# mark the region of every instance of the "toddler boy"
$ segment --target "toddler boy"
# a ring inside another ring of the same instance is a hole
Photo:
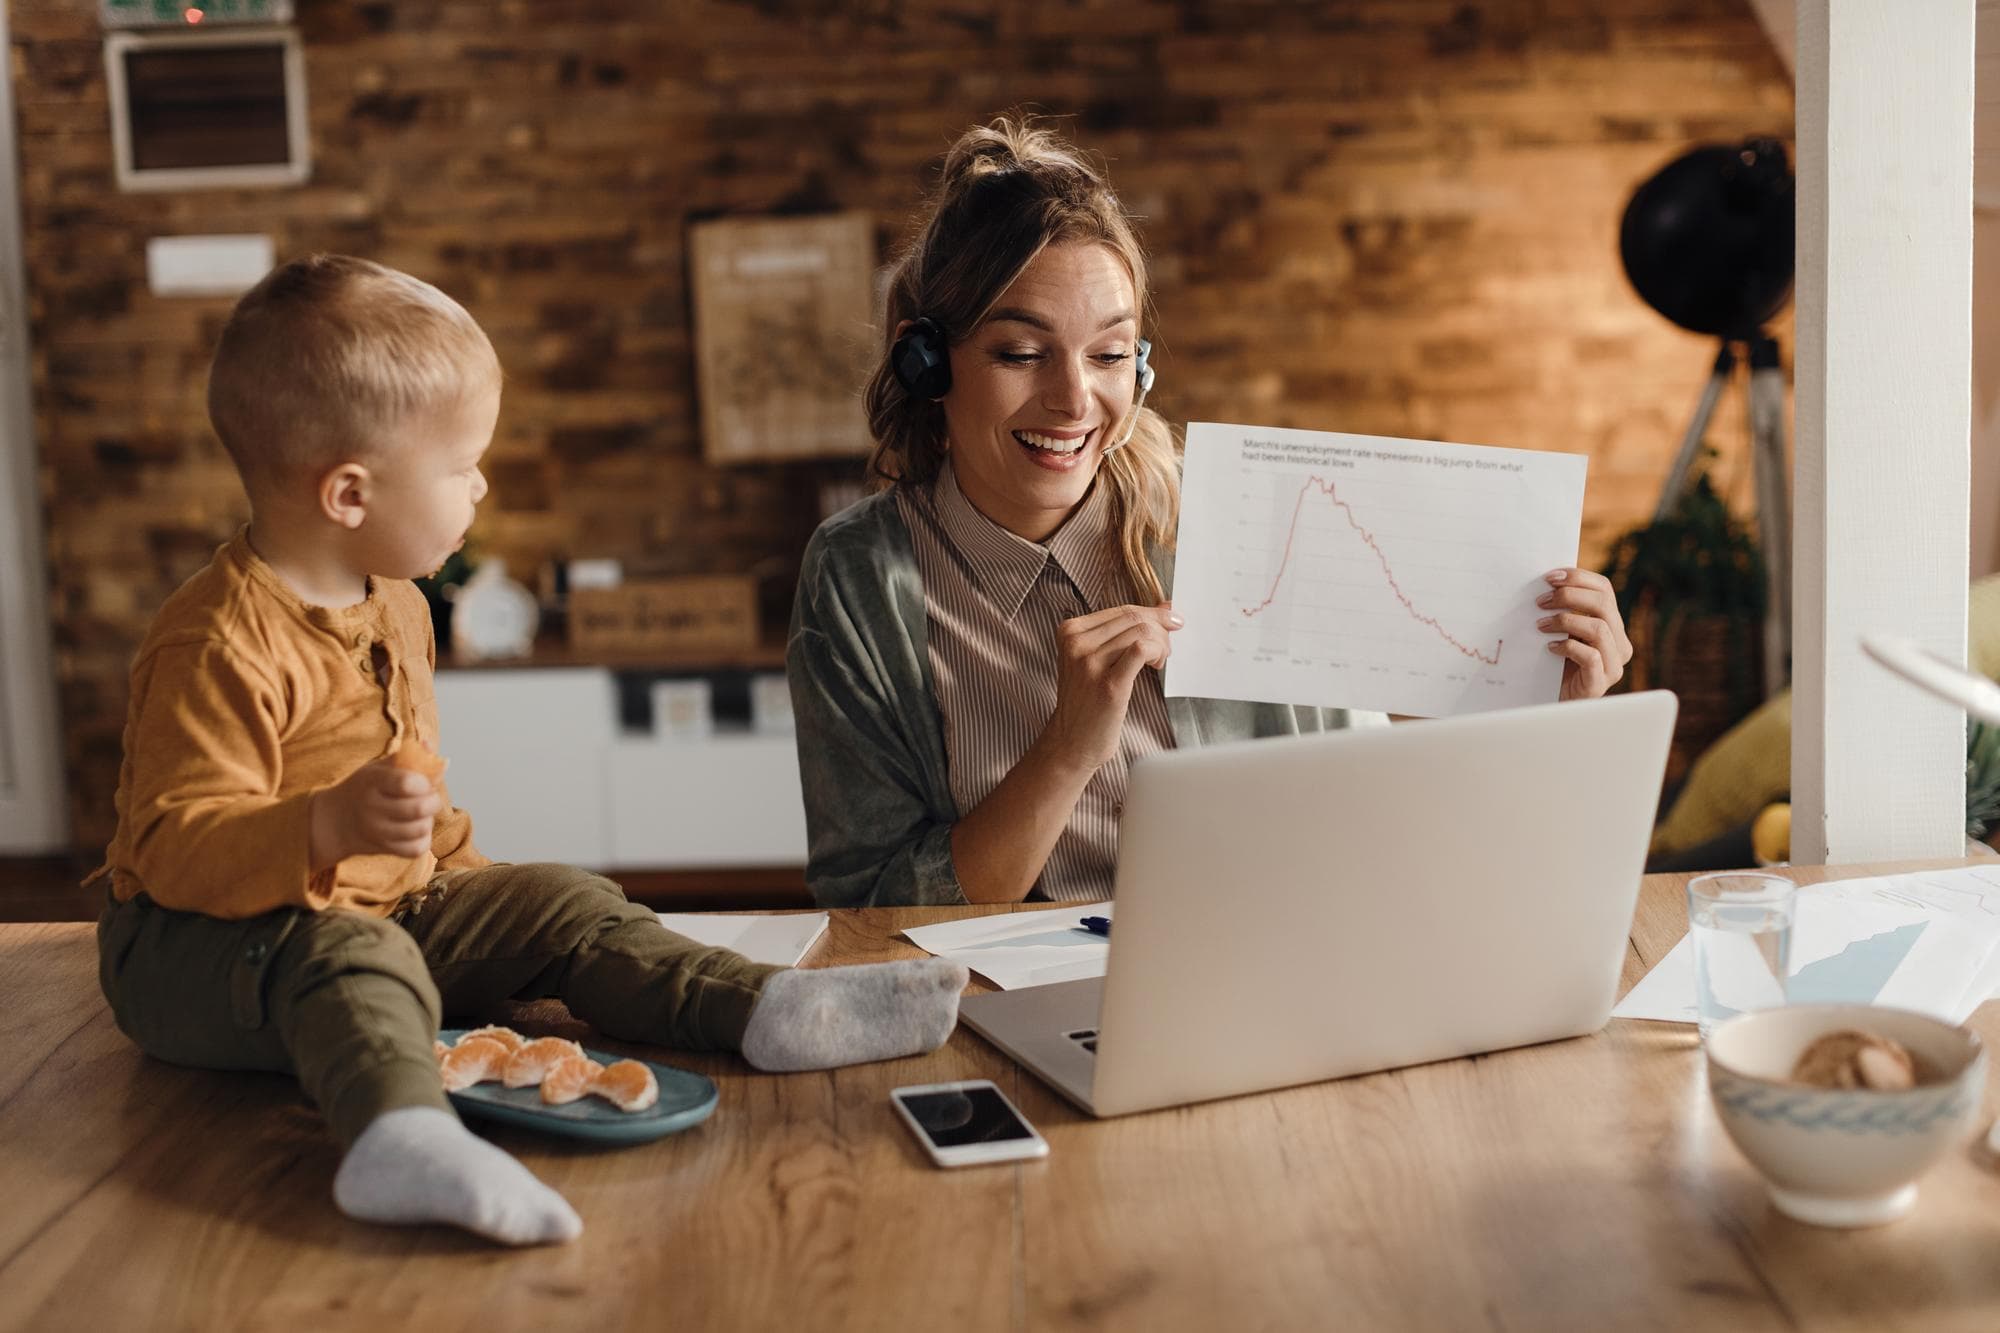
[[[449,1222],[510,1245],[570,1240],[582,1227],[571,1207],[512,1158],[464,1129],[445,1098],[431,1044],[444,1013],[486,1015],[505,1001],[559,996],[575,1015],[616,1038],[691,1049],[738,1049],[761,1070],[821,1068],[930,1051],[950,1036],[966,973],[943,959],[813,971],[771,968],[673,934],[608,880],[570,866],[493,864],[474,847],[469,816],[452,806],[442,783],[389,761],[403,745],[441,751],[433,687],[434,648],[426,601],[409,580],[434,570],[461,544],[487,486],[479,467],[497,418],[502,373],[490,342],[463,308],[428,284],[362,259],[319,255],[281,266],[242,299],[223,333],[211,369],[208,412],[250,495],[252,522],[166,602],[135,658],[114,837],[103,869],[110,895],[98,927],[101,984],[122,1029],[153,1056],[189,1066],[293,1072],[346,1149],[333,1189],[343,1213],[379,1223]]]

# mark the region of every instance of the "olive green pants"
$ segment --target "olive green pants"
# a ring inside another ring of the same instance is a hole
[[[171,1063],[215,1069],[285,1072],[295,1075],[345,1145],[382,1113],[406,1105],[448,1107],[431,1045],[444,1015],[490,1019],[504,1001],[560,998],[576,1016],[614,1038],[693,1050],[738,1049],[762,983],[776,969],[674,934],[609,880],[564,864],[523,864],[443,873],[388,921],[352,912],[288,908],[240,921],[164,909],[144,895],[108,904],[98,923],[101,985],[120,1027],[146,1052]]]

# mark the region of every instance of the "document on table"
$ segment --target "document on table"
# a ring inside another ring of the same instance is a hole
[[[1109,938],[1083,930],[1079,924],[1084,916],[1112,916],[1112,903],[1103,903],[984,916],[905,930],[904,936],[929,953],[957,961],[1004,991],[1104,975],[1108,960]]]
[[[1796,902],[1786,994],[1789,1002],[1832,1002],[1874,1004],[1919,1010],[1960,1022],[1995,992],[2000,976],[2000,870],[1980,868],[1845,881],[1800,888]],[[1691,1023],[1697,1022],[1693,938],[1685,937],[1642,978],[1612,1012],[1612,1017]]]
[[[1910,872],[1894,876],[1837,881],[1820,887],[1840,897],[1868,898],[1911,906],[1957,920],[1962,928],[1976,933],[1989,924],[2000,923],[2000,860],[1988,865],[1979,865],[1950,870]],[[1964,1014],[1969,1014],[1988,999],[2000,994],[2000,946],[1996,946],[1967,992]]]
[[[1186,625],[1175,633],[1163,683],[1168,694],[1441,716],[1557,700],[1563,661],[1544,646],[1551,636],[1537,628],[1546,572],[1576,563],[1587,459],[1580,455],[1196,422],[1188,426],[1173,602]]]
[[[772,914],[729,914],[657,913],[664,927],[708,945],[730,948],[756,962],[782,966],[797,966],[827,929],[829,916],[824,912]]]

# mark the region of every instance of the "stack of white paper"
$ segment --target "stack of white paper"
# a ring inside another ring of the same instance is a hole
[[[1067,908],[984,916],[905,930],[904,936],[931,954],[955,960],[1004,991],[1104,975],[1108,961],[1108,937],[1083,930],[1079,924],[1084,916],[1112,916],[1112,905],[1107,902]]]
[[[827,928],[829,918],[826,912],[763,915],[747,913],[733,914],[657,913],[666,928],[706,944],[733,949],[755,962],[795,967],[807,954]]]
[[[1928,1012],[1954,1022],[1962,1021],[2000,988],[2000,865],[1842,881],[1800,889],[1797,900],[1786,989],[1786,1001],[1876,1004]],[[1683,938],[1614,1008],[1613,1017],[1692,1023],[1697,1021],[1692,938]]]

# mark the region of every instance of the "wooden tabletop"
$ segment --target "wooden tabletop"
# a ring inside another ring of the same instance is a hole
[[[1818,1231],[1778,1216],[1713,1117],[1692,1029],[1616,1021],[1594,1037],[1112,1121],[1084,1118],[968,1030],[931,1056],[818,1074],[759,1075],[734,1058],[671,1056],[720,1084],[721,1107],[703,1126],[646,1146],[580,1149],[513,1130],[488,1132],[576,1205],[587,1226],[579,1243],[506,1252],[444,1228],[386,1229],[346,1221],[329,1197],[339,1152],[288,1079],[178,1069],[142,1057],[115,1028],[97,990],[89,925],[0,925],[0,1328],[538,1329],[1747,1329],[1993,1329],[2000,1326],[2000,1174],[1973,1141],[1928,1174],[1914,1215],[1876,1231]],[[900,1084],[985,1076],[1005,1087],[1052,1144],[1045,1162],[950,1171],[934,1170],[890,1112],[886,1094]],[[974,909],[838,911],[812,965],[913,956],[898,930]],[[1681,875],[1647,878],[1624,974],[1627,987],[1685,932]],[[2000,1006],[1986,1005],[1974,1025],[2000,1046]],[[567,1021],[545,1006],[519,1025]]]

